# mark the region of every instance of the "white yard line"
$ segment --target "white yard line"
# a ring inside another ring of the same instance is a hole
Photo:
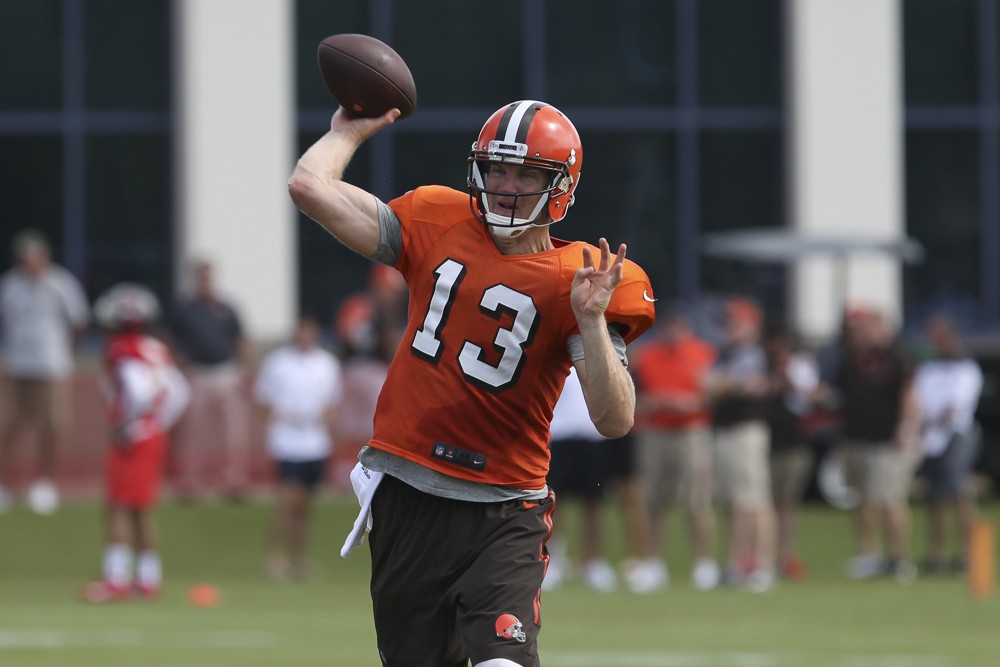
[[[578,653],[542,651],[543,663],[551,667],[796,667],[810,663],[809,656],[802,654],[761,652],[594,652]],[[952,657],[936,655],[896,654],[865,655],[853,654],[834,656],[828,654],[823,656],[831,664],[841,667],[960,667]]]
[[[275,648],[288,644],[273,634],[262,631],[207,632],[174,637],[154,632],[123,629],[108,629],[103,631],[19,630],[0,630],[0,654],[6,650],[60,650],[74,648],[115,648],[138,647],[168,649],[226,649]],[[548,651],[543,649],[541,658],[548,667],[800,667],[811,663],[810,656],[800,653],[762,652],[712,652],[600,651],[578,652]],[[863,654],[824,655],[824,663],[842,667],[960,667],[954,658],[938,655],[894,654],[867,655]]]
[[[0,651],[16,649],[59,649],[72,648],[121,647],[190,648],[268,648],[278,646],[281,642],[267,633],[250,631],[212,632],[183,636],[175,639],[160,633],[125,630],[109,630],[93,632],[71,632],[54,630],[17,631],[0,629]]]

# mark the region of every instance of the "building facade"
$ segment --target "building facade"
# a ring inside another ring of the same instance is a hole
[[[947,307],[969,330],[1000,332],[1000,13],[997,0],[628,0],[616,3],[561,0],[408,1],[404,0],[1,0],[0,11],[0,201],[5,202],[0,244],[28,225],[49,233],[58,259],[81,277],[91,297],[119,279],[148,282],[163,299],[182,286],[186,259],[207,256],[219,262],[221,287],[243,306],[251,336],[269,340],[286,332],[299,306],[325,317],[367,278],[365,259],[346,256],[318,226],[296,215],[283,186],[299,151],[324,132],[334,107],[316,69],[315,46],[327,34],[362,31],[391,43],[410,65],[419,90],[418,112],[361,148],[348,177],[386,199],[428,181],[463,187],[468,149],[487,114],[510,100],[530,98],[551,102],[571,115],[583,138],[587,156],[576,209],[553,234],[592,241],[601,235],[629,243],[631,256],[648,268],[657,295],[695,299],[735,292],[752,296],[814,338],[834,331],[842,301],[866,301],[915,326],[930,311]],[[905,267],[889,256],[852,257],[845,274],[825,256],[789,263],[757,263],[705,255],[702,242],[710,233],[763,228],[880,239],[911,236],[927,250],[923,263]]]

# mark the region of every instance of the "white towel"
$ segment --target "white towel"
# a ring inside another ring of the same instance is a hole
[[[360,511],[349,534],[339,554],[345,559],[353,549],[362,544],[365,532],[371,530],[373,521],[370,511],[372,500],[376,490],[384,476],[383,472],[373,471],[358,463],[351,472],[350,477],[353,488],[360,504]]]

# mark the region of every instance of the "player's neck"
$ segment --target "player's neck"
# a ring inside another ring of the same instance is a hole
[[[491,236],[500,253],[506,255],[531,254],[554,249],[549,232],[548,227],[532,227],[519,236],[512,238],[499,238]]]

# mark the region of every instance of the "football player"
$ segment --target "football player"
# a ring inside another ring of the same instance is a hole
[[[565,219],[580,179],[584,150],[571,120],[550,104],[525,99],[504,106],[490,116],[473,144],[467,165],[467,193],[440,186],[420,187],[386,203],[341,179],[354,151],[367,139],[399,118],[398,109],[377,118],[351,119],[340,109],[332,117],[330,130],[302,155],[288,184],[297,206],[353,251],[400,270],[410,291],[407,329],[396,352],[378,402],[373,435],[352,478],[363,508],[342,554],[359,544],[368,524],[375,623],[382,664],[417,666],[531,667],[538,664],[537,638],[540,625],[540,590],[548,558],[545,543],[551,529],[554,498],[547,487],[549,421],[571,365],[577,368],[593,423],[607,437],[620,437],[631,431],[636,397],[626,366],[625,346],[654,323],[652,288],[643,270],[627,259],[624,243],[613,254],[605,238],[596,246],[552,238],[549,226]]]
[[[85,586],[82,591],[83,600],[93,603],[104,603],[136,597],[152,598],[157,596],[161,587],[162,569],[152,512],[156,502],[167,451],[167,433],[186,407],[189,399],[189,388],[165,344],[145,333],[146,327],[158,317],[159,305],[154,293],[139,285],[120,283],[99,297],[95,305],[96,320],[108,334],[105,352],[104,386],[107,399],[111,438],[106,467],[106,519],[107,540],[103,557],[102,578]]]

